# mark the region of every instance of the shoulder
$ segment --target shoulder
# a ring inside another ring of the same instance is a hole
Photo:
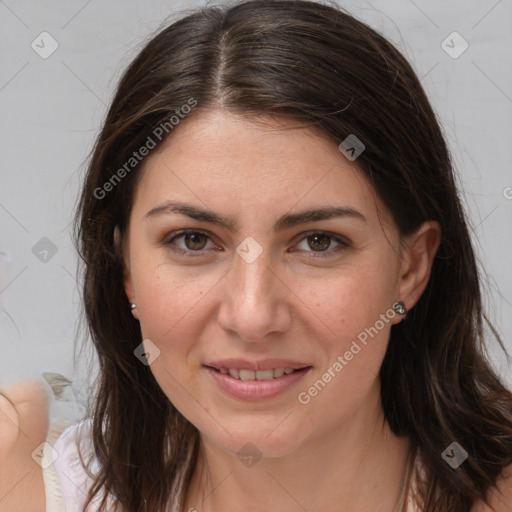
[[[471,512],[510,512],[512,509],[512,464],[504,469],[499,477],[495,487],[489,492],[489,501],[490,507],[481,501],[474,504],[470,511]]]
[[[87,447],[91,440],[92,419],[88,418],[81,421],[66,425],[58,437],[55,443],[55,447],[59,446],[62,450],[68,450],[74,447],[82,446]]]
[[[48,429],[48,408],[51,390],[42,380],[35,379],[17,382],[7,387],[2,388],[0,395],[0,497],[0,510],[14,510],[22,502],[27,510],[44,510],[44,486],[41,469],[38,458],[41,445],[45,440]]]
[[[53,445],[54,451],[54,465],[57,473],[65,474],[66,478],[75,477],[79,477],[81,481],[87,476],[86,465],[89,469],[94,470],[94,457],[91,434],[91,419],[86,419],[79,422],[68,425],[63,429]]]
[[[18,382],[0,390],[0,449],[5,452],[16,443],[23,443],[25,439],[44,441],[48,428],[48,409],[51,393],[50,389],[41,379],[33,379]],[[22,432],[26,433],[23,437]]]
[[[56,474],[59,484],[59,492],[68,510],[81,510],[86,501],[87,493],[93,482],[94,474],[97,468],[92,445],[91,430],[91,420],[87,419],[76,423],[66,426],[53,444],[52,456],[53,462],[52,469]]]

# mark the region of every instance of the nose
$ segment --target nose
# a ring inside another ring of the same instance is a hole
[[[249,263],[237,254],[234,258],[233,268],[228,273],[223,281],[221,293],[222,301],[220,308],[218,319],[220,326],[241,341],[252,342],[267,341],[270,334],[284,333],[290,328],[292,315],[289,299],[293,294],[291,290],[270,260],[265,251],[253,261]]]

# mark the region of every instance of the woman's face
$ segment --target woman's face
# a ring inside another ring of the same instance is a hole
[[[139,319],[151,370],[167,397],[207,438],[234,454],[250,441],[266,456],[286,455],[311,440],[325,436],[365,407],[378,408],[378,375],[392,325],[402,318],[391,309],[395,300],[404,299],[403,261],[400,257],[399,234],[368,181],[338,149],[337,145],[308,129],[291,129],[291,122],[284,121],[288,129],[259,124],[217,112],[184,120],[166,142],[146,158],[144,173],[135,192],[126,248],[125,288],[130,301],[138,304],[133,314]],[[303,212],[340,209],[335,216]],[[170,203],[182,204],[182,213],[173,212]],[[304,369],[279,376],[285,368]],[[245,370],[236,378],[237,370],[262,369],[258,374]]]

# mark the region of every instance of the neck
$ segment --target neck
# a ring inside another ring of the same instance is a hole
[[[337,424],[317,437],[310,437],[293,453],[285,457],[260,459],[253,467],[245,467],[235,454],[226,452],[202,434],[198,462],[187,494],[185,510],[195,509],[202,512],[214,512],[236,510],[254,511],[269,510],[286,510],[292,512],[335,510],[355,512],[373,510],[392,512],[400,496],[409,450],[408,439],[393,435],[384,417],[380,400],[380,387],[377,383],[365,398],[363,407],[341,424]]]

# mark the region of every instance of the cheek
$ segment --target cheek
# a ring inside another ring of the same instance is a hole
[[[184,333],[185,329],[193,327],[194,322],[190,323],[191,317],[197,317],[197,311],[201,308],[202,300],[215,286],[220,277],[206,272],[201,277],[193,267],[178,269],[168,264],[164,264],[140,265],[136,268],[134,273],[137,277],[135,286],[142,333],[144,337],[172,341],[173,335],[179,332],[182,339],[188,338]]]
[[[392,273],[383,271],[376,266],[369,265],[368,268],[358,268],[344,269],[320,280],[298,280],[292,288],[302,303],[307,306],[303,311],[308,314],[317,326],[317,333],[323,332],[330,344],[341,348],[346,342],[356,338],[359,334],[372,326],[387,313],[389,318],[395,315],[392,310],[394,289]],[[388,319],[385,323],[389,330],[391,323]],[[379,330],[383,329],[380,321]]]
[[[323,417],[323,429],[333,427],[354,413],[368,397],[371,390],[377,385],[378,375],[386,350],[393,319],[395,315],[389,300],[390,292],[389,282],[383,280],[376,282],[377,273],[372,272],[366,275],[360,273],[355,277],[346,277],[337,281],[335,287],[316,287],[309,300],[316,308],[315,313],[318,344],[322,349],[326,357],[322,359],[322,364],[298,391],[297,400],[308,414],[308,418]],[[327,331],[329,336],[321,336]]]
[[[200,332],[199,322],[193,322],[197,318],[198,302],[203,292],[191,291],[192,285],[188,282],[184,284],[181,281],[166,279],[160,274],[146,274],[145,286],[141,286],[139,295],[141,304],[139,308],[140,323],[143,339],[149,339],[155,344],[159,352],[149,368],[161,389],[178,410],[188,418],[198,420],[204,415],[204,410],[199,405],[196,390],[197,368],[191,362]]]
[[[151,340],[159,350],[159,356],[151,363],[150,368],[160,386],[169,398],[179,408],[183,406],[186,410],[190,405],[187,401],[186,389],[194,388],[197,375],[201,334],[208,319],[208,315],[204,309],[207,304],[208,295],[220,278],[212,273],[204,273],[202,277],[197,277],[197,271],[191,267],[178,270],[164,263],[149,265],[140,264],[135,268],[136,282],[136,291],[142,337]]]
[[[308,382],[301,387],[303,402],[311,401],[312,409],[318,409],[318,413],[325,407],[336,407],[338,412],[331,419],[343,417],[360,404],[377,378],[386,351],[393,319],[396,315],[392,308],[394,297],[394,280],[393,273],[386,269],[390,262],[376,260],[338,272],[334,278],[310,283],[300,289],[299,295],[314,314],[310,316],[316,327],[316,337],[324,355],[321,365]]]

